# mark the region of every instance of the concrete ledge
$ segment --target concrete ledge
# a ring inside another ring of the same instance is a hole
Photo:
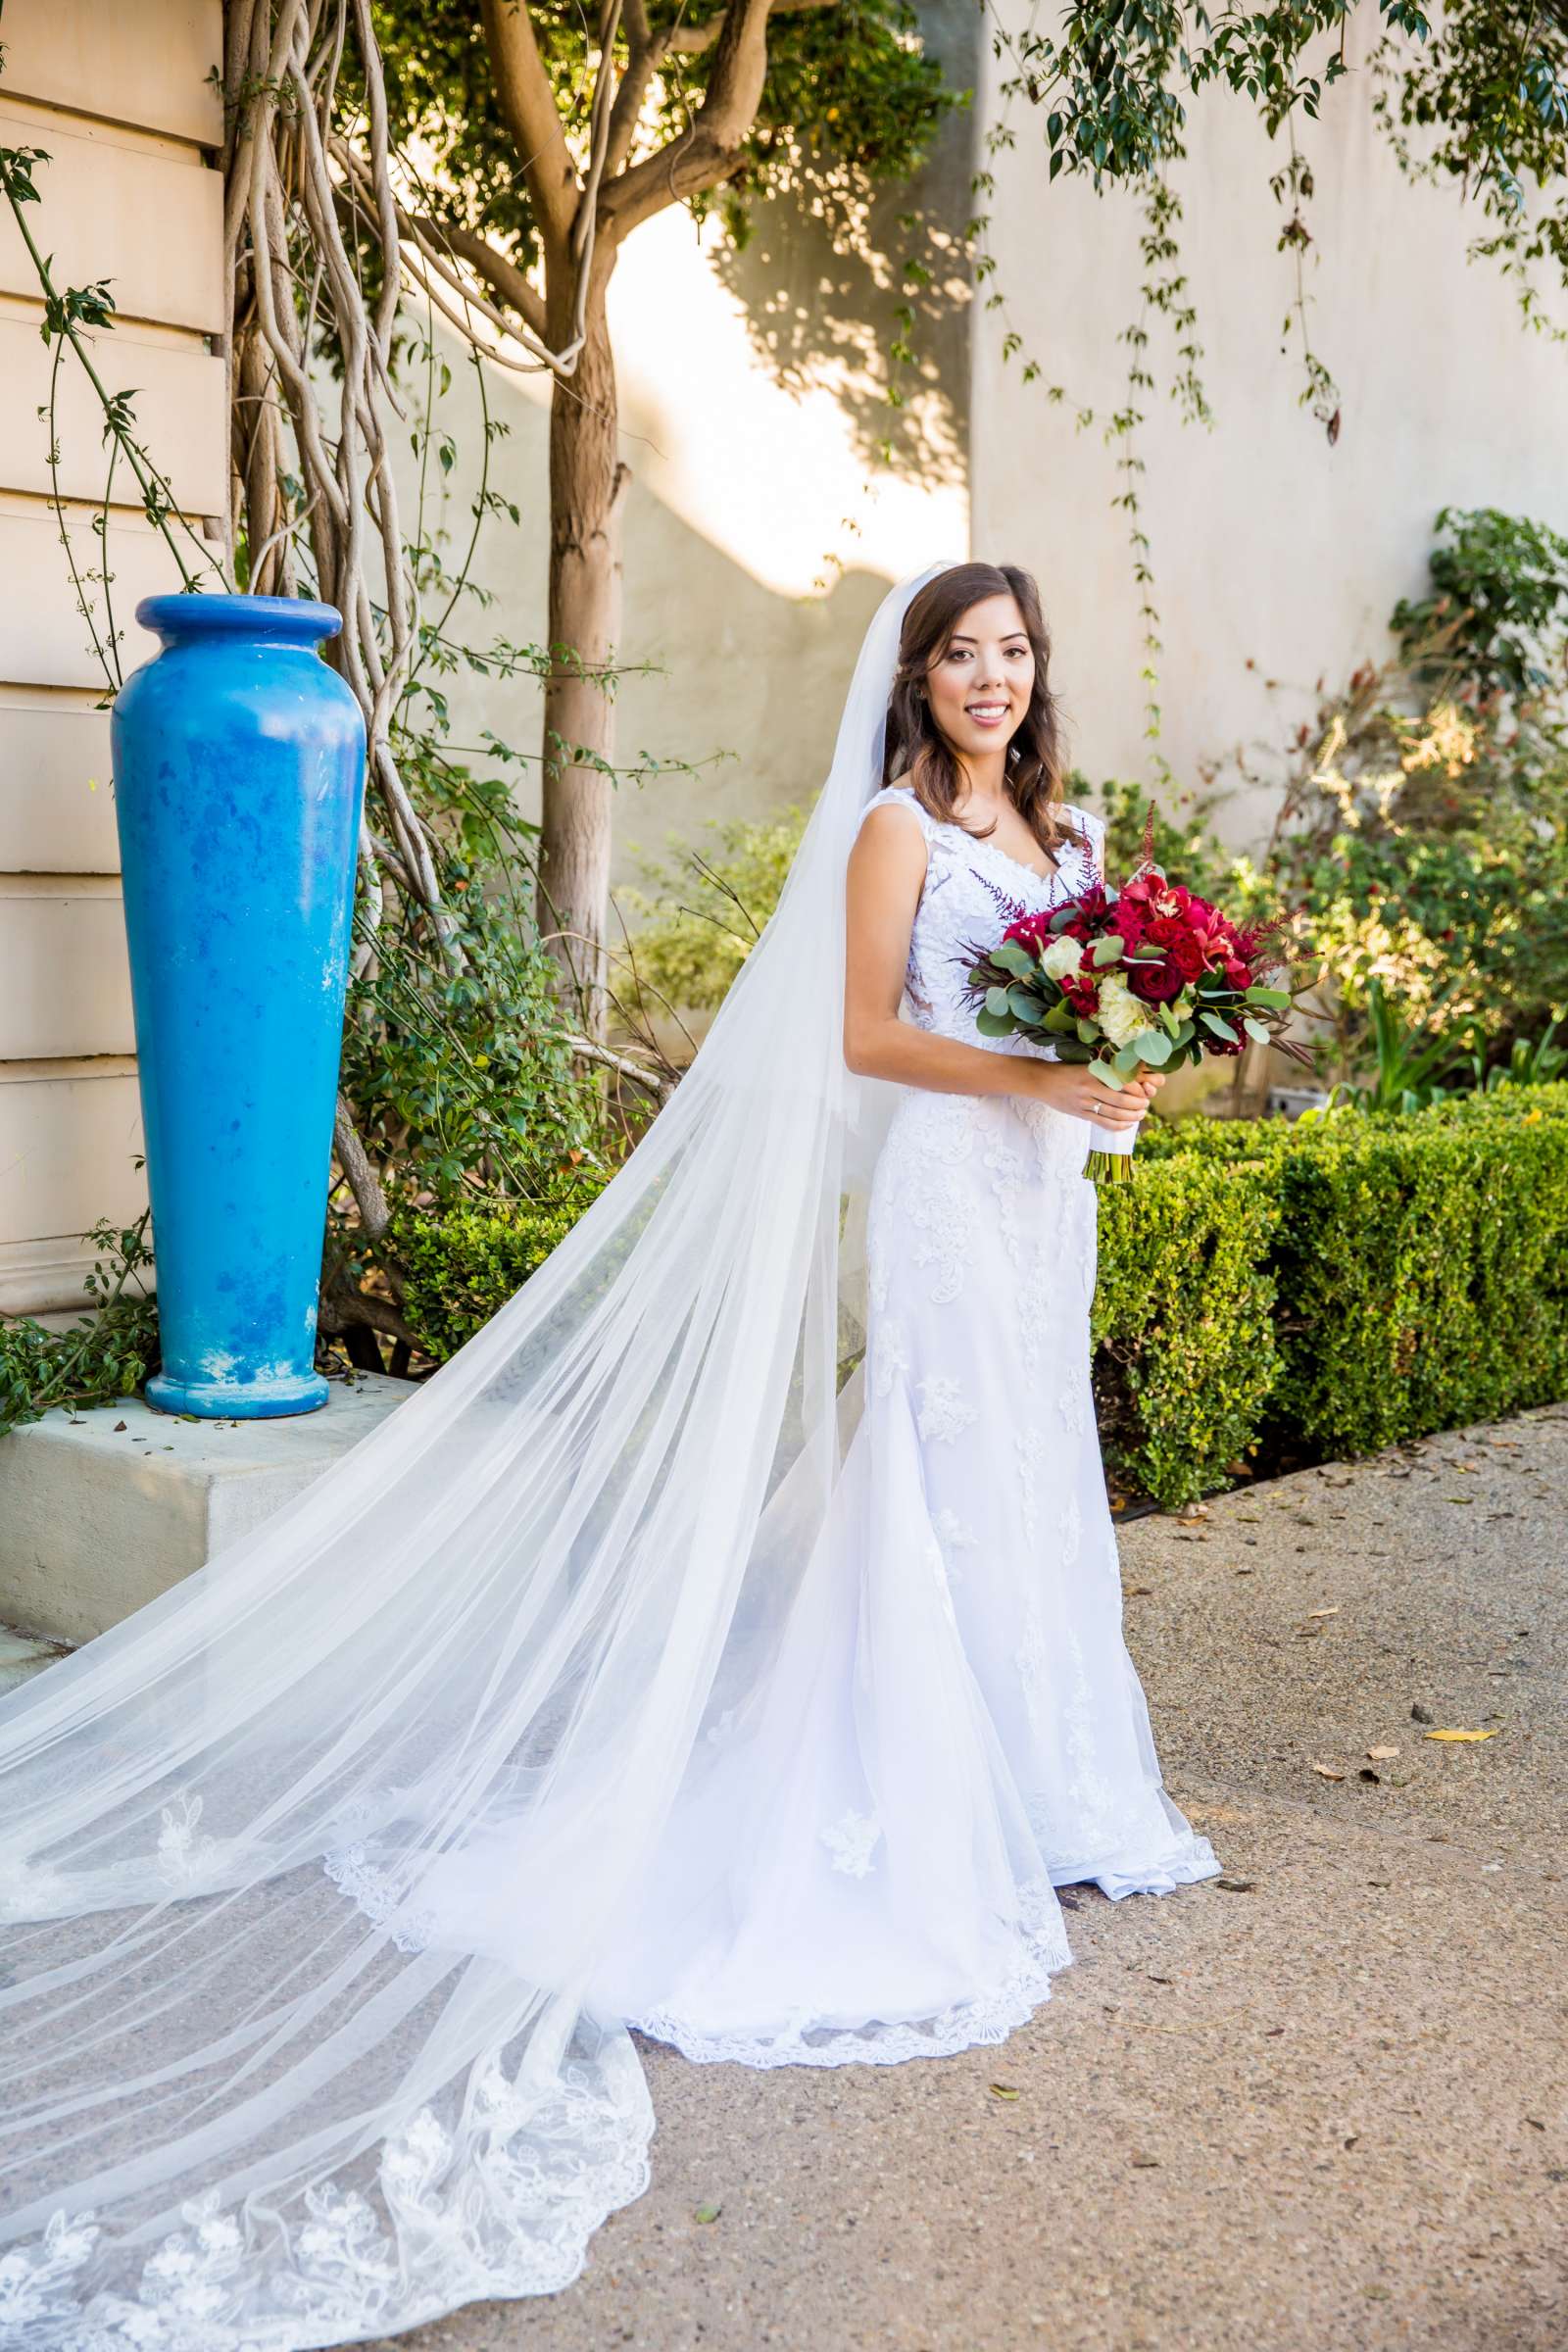
[[[389,1414],[416,1385],[382,1376],[359,1375],[332,1385],[328,1403],[318,1412],[282,1420],[200,1423],[157,1412],[134,1397],[73,1414],[60,1410],[0,1440],[0,1623],[58,1642],[83,1642],[152,1599],[288,1501]]]

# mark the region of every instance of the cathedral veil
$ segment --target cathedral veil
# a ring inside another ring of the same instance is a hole
[[[842,1455],[837,1375],[853,1311],[855,1198],[869,1179],[883,1091],[842,1061],[844,865],[880,774],[884,719],[905,609],[939,564],[886,597],[860,649],[829,775],[779,905],[684,1081],[622,1170],[543,1267],[470,1344],[328,1474],[241,1544],[0,1706],[0,2345],[24,2352],[290,2352],[393,2333],[470,2300],[556,2290],[576,2276],[593,2230],[645,2185],[652,2108],[627,2031],[592,2011],[594,1981],[713,1722],[765,1682]],[[524,1870],[525,1949],[433,1941],[424,1894],[453,1857],[500,1826]]]

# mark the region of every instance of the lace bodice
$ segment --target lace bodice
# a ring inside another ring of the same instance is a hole
[[[927,849],[927,871],[911,934],[905,994],[909,1016],[924,1029],[990,1049],[1020,1050],[1024,1040],[985,1040],[974,1027],[974,1003],[965,985],[973,948],[999,939],[1005,926],[1024,914],[1048,908],[1096,880],[1102,861],[1103,822],[1092,813],[1069,808],[1061,812],[1088,841],[1086,850],[1065,844],[1057,853],[1058,872],[1048,877],[1019,862],[990,840],[977,838],[960,826],[933,818],[907,786],[881,789],[863,814],[893,803],[908,810],[920,827]]]

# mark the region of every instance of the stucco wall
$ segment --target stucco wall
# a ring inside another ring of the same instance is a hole
[[[143,1205],[139,1123],[108,753],[105,680],[75,598],[50,503],[49,432],[37,410],[48,400],[51,355],[40,339],[37,278],[8,210],[0,214],[0,1311],[36,1311],[80,1304],[85,1229],[102,1216],[128,1221]],[[191,517],[220,514],[225,499],[224,369],[210,341],[222,327],[220,187],[209,151],[221,134],[220,104],[207,77],[221,55],[221,0],[7,0],[0,94],[0,140],[45,150],[29,223],[62,287],[109,277],[121,324],[92,340],[109,390],[134,388],[140,433]],[[108,477],[98,405],[73,358],[61,368],[57,438],[66,525],[82,567],[102,565],[91,525]],[[166,550],[144,521],[122,468],[108,515],[110,592],[126,670],[153,649],[129,616],[139,595],[179,583]],[[92,594],[103,626],[104,590]]]
[[[1515,298],[1492,264],[1465,261],[1481,216],[1451,192],[1404,180],[1372,117],[1369,78],[1362,72],[1327,96],[1321,122],[1300,131],[1317,185],[1305,215],[1317,246],[1306,267],[1312,339],[1340,384],[1344,424],[1336,447],[1300,400],[1299,341],[1280,333],[1295,284],[1268,180],[1285,158],[1228,93],[1205,94],[1191,124],[1190,160],[1175,175],[1188,214],[1181,243],[1199,312],[1213,430],[1185,427],[1165,390],[1172,376],[1169,330],[1151,320],[1156,390],[1138,443],[1162,638],[1163,750],[1179,777],[1238,741],[1276,744],[1310,703],[1314,680],[1342,681],[1360,659],[1387,652],[1386,618],[1399,595],[1423,592],[1433,517],[1443,505],[1502,507],[1568,529],[1568,353],[1523,327]],[[1039,571],[1055,634],[1058,671],[1082,765],[1093,775],[1145,775],[1138,615],[1111,454],[1002,358],[1003,316],[975,315],[971,488],[975,552],[1010,555]],[[1107,413],[1122,399],[1126,361],[1113,336],[1140,313],[1137,219],[1129,204],[1060,178],[1049,188],[1041,126],[1016,105],[1017,145],[996,159],[996,281],[1029,351],[1074,399]],[[1233,800],[1220,821],[1242,842],[1263,828],[1269,805],[1255,793]],[[1364,8],[1349,26],[1351,65],[1365,59],[1371,16]],[[993,119],[1000,69],[988,58],[983,116]]]

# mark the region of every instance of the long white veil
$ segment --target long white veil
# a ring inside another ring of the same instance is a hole
[[[842,1058],[843,874],[857,823],[879,779],[885,715],[905,608],[940,564],[886,597],[861,646],[829,776],[775,913],[683,1083],[628,1163],[548,1262],[472,1342],[339,1465],[242,1544],[0,1705],[0,2346],[25,2352],[290,2352],[396,2331],[469,2300],[557,2289],[576,2275],[593,2229],[645,2184],[651,2105],[626,2030],[587,2014],[592,1984],[714,1720],[766,1681],[842,1454],[837,1374],[853,1310],[854,1199],[869,1172],[881,1090],[849,1077]],[[421,1934],[420,1887],[499,1820],[525,1865],[526,1949],[455,1951]]]

